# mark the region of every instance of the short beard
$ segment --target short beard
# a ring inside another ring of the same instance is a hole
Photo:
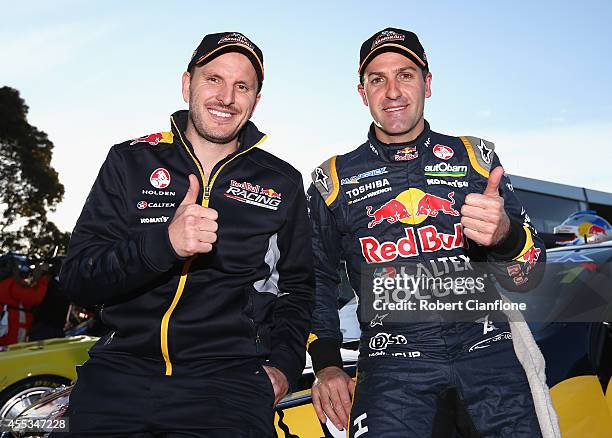
[[[237,127],[236,130],[227,135],[223,135],[215,132],[215,131],[207,129],[205,125],[200,118],[198,113],[193,108],[190,100],[189,107],[189,117],[198,135],[209,142],[222,145],[230,143],[237,138],[241,130],[251,117],[253,110],[251,109],[245,122]]]

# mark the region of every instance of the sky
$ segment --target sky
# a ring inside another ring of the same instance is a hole
[[[612,2],[528,1],[501,2],[483,1],[310,1],[301,3],[273,1],[110,1],[86,2],[71,0],[9,2],[0,0],[0,84],[18,89],[29,107],[29,122],[47,133],[55,146],[52,163],[66,189],[64,200],[50,216],[62,230],[72,230],[100,167],[111,145],[151,133],[169,130],[169,115],[186,107],[180,92],[180,78],[194,49],[206,33],[240,30],[264,51],[265,77],[261,100],[252,121],[269,137],[262,147],[291,163],[308,179],[312,169],[332,155],[347,152],[364,142],[371,118],[356,92],[359,48],[362,42],[384,27],[399,27],[416,32],[425,48],[433,77],[431,98],[426,101],[425,115],[433,130],[452,135],[472,135],[493,141],[507,173],[612,192]]]

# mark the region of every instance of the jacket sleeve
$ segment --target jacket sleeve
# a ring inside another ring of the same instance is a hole
[[[338,302],[340,281],[339,270],[341,255],[341,236],[334,216],[319,190],[312,184],[308,190],[313,243],[315,278],[315,300],[311,332],[308,343],[308,351],[311,357],[315,373],[328,366],[337,366],[342,368],[342,359],[340,353],[340,348],[342,341],[338,309]]]
[[[531,223],[530,219],[515,193],[509,176],[503,175],[499,189],[504,201],[504,208],[510,220],[510,231],[508,237],[502,242],[489,250],[487,257],[489,268],[497,280],[505,289],[520,292],[524,292],[532,289],[539,283],[543,275],[545,268],[546,253],[544,243]],[[491,170],[501,165],[497,154],[493,154]]]
[[[277,243],[280,254],[277,266],[278,274],[278,288],[280,292],[274,304],[274,326],[271,333],[271,353],[268,364],[277,368],[283,372],[288,380],[290,389],[297,389],[297,382],[305,366],[306,342],[310,328],[314,287],[314,280],[310,230],[306,202],[302,180],[300,179],[293,203],[288,208],[288,215],[284,224],[279,231],[277,237]]]
[[[167,224],[155,225],[139,232],[129,232],[127,218],[128,204],[127,200],[126,175],[127,170],[120,153],[115,145],[110,151],[95,181],[72,234],[67,256],[62,266],[60,277],[61,289],[75,302],[82,305],[105,304],[128,294],[145,292],[147,284],[164,272],[168,270],[180,259],[173,250],[169,240]]]

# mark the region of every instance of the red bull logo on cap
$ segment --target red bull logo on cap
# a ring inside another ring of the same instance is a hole
[[[461,214],[453,207],[455,203],[454,196],[454,192],[449,192],[446,198],[426,193],[419,189],[411,188],[399,194],[396,198],[385,203],[376,210],[371,206],[366,206],[366,214],[372,219],[368,224],[368,228],[372,228],[385,221],[391,224],[398,222],[409,224],[419,224],[429,217],[437,217],[440,213],[453,216],[458,216]]]
[[[150,182],[152,186],[158,189],[162,189],[167,187],[170,185],[171,179],[170,174],[168,170],[164,168],[156,168],[150,176]]]

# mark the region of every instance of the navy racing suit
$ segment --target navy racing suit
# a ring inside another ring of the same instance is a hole
[[[463,237],[460,209],[468,193],[484,193],[490,171],[501,164],[491,142],[472,137],[454,137],[433,132],[426,121],[424,130],[413,142],[387,145],[378,141],[372,127],[365,143],[349,153],[333,157],[314,170],[308,194],[313,234],[316,286],[313,324],[308,346],[315,372],[328,366],[343,366],[339,351],[342,339],[338,317],[339,263],[345,259],[349,280],[359,299],[361,334],[357,384],[349,425],[350,437],[451,436],[456,431],[465,436],[540,436],[540,430],[525,370],[515,354],[508,320],[504,314],[487,309],[469,314],[474,319],[453,321],[436,314],[429,322],[391,321],[390,311],[365,313],[364,309],[372,302],[372,292],[361,287],[365,271],[374,271],[374,276],[394,272],[393,264],[408,262],[428,272],[460,273],[464,271],[477,276],[476,261],[486,268],[484,284],[488,303],[500,300],[495,282],[512,291],[528,291],[540,281],[545,264],[544,246],[514,192],[509,178],[504,174],[499,189],[511,224],[509,236],[495,247],[485,248]]]

